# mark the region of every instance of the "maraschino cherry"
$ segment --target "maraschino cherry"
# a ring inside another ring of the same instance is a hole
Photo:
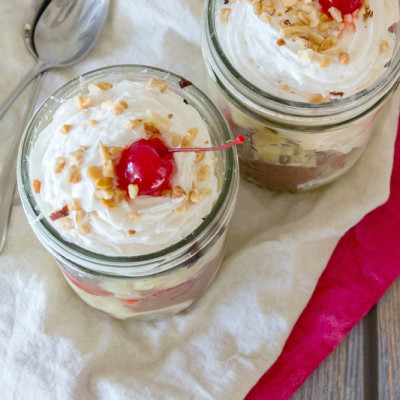
[[[324,12],[328,13],[329,8],[334,7],[341,11],[342,15],[353,13],[355,10],[359,9],[362,5],[364,0],[319,0],[319,2]]]
[[[173,155],[174,152],[188,152],[211,151],[222,150],[244,142],[243,136],[238,136],[236,139],[224,145],[206,148],[169,148],[159,138],[143,139],[136,141],[125,149],[121,154],[120,158],[115,166],[116,175],[118,180],[118,185],[119,189],[128,190],[128,184],[135,184],[139,187],[138,195],[151,195],[155,196],[160,195],[163,190],[171,189],[170,185],[170,181],[176,168],[175,161]]]

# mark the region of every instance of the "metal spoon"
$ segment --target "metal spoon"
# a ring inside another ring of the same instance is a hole
[[[6,188],[0,192],[0,254],[2,251],[5,243],[8,227],[9,220],[11,213],[16,183],[15,176],[17,158],[16,153],[20,139],[27,124],[34,110],[38,95],[43,82],[44,73],[35,78],[33,83],[26,107],[25,108],[22,119],[11,144],[10,149],[4,163],[0,176],[0,187]],[[24,29],[24,35],[25,43],[29,51],[36,60],[37,56],[33,41],[33,32],[40,16],[51,0],[35,0],[29,10]]]
[[[9,97],[5,100],[0,108],[0,120],[15,100],[27,85],[39,74],[52,68],[64,67],[75,63],[84,57],[92,47],[100,31],[106,17],[108,9],[109,0],[53,0],[47,6],[37,22],[33,37],[34,45],[38,58],[36,65],[25,75]]]
[[[20,128],[14,138],[1,172],[0,177],[0,188],[7,188],[0,191],[0,253],[2,252],[5,243],[10,215],[11,213],[15,187],[16,154],[19,142],[25,127],[30,118],[33,113],[34,107],[36,103],[39,91],[43,81],[44,73],[42,73],[34,80],[32,91],[26,107],[24,117]],[[36,59],[37,55],[35,46],[36,40],[36,36],[35,31],[37,27],[37,21],[41,21],[44,11],[51,1],[55,2],[56,0],[41,0],[36,2],[33,8],[37,10],[36,14],[31,10],[25,28],[25,39],[28,49]],[[104,21],[108,8],[108,1],[100,1],[103,5],[102,9],[104,14],[101,14],[101,21]],[[97,38],[97,33],[93,40]],[[62,0],[61,3],[67,3]],[[90,23],[89,19],[86,23]],[[49,13],[46,12],[48,17]],[[54,9],[50,11],[54,12]],[[90,49],[90,45],[87,51]]]

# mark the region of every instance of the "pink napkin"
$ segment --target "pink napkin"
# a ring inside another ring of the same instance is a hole
[[[278,359],[246,396],[246,400],[284,400],[290,397],[313,371],[379,299],[400,273],[400,141],[399,129],[395,149],[394,163],[391,180],[391,192],[389,200],[366,216],[354,227],[345,234],[338,244],[327,266],[318,283],[314,293],[307,306],[299,318]]]

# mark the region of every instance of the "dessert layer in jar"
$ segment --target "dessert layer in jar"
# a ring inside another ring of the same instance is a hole
[[[254,104],[253,99],[247,92],[242,90],[243,84],[239,83],[235,86],[220,77],[226,72],[212,71],[209,79],[212,95],[228,120],[234,134],[247,136],[247,145],[238,149],[242,174],[252,181],[273,190],[307,190],[329,182],[341,175],[355,163],[367,143],[380,107],[380,101],[370,108],[370,114],[348,111],[348,119],[335,123],[336,116],[320,118],[327,108],[318,108],[319,103],[336,103],[369,87],[389,68],[396,46],[396,23],[399,19],[399,1],[344,2],[332,1],[343,8],[343,14],[338,8],[326,6],[329,1],[276,0],[252,1],[237,0],[233,1],[216,1],[216,32],[222,51],[239,75],[251,83],[245,87],[250,91],[253,85],[270,100],[275,96],[280,102],[281,115],[265,105]],[[301,106],[301,119],[291,114],[293,106]]]
[[[191,242],[190,236],[208,216],[219,196],[221,186],[219,158],[211,151],[197,151],[212,146],[212,141],[207,126],[197,111],[183,98],[168,88],[168,83],[152,77],[147,83],[119,79],[115,82],[93,82],[84,87],[81,94],[61,102],[50,122],[38,135],[29,156],[29,174],[35,199],[43,215],[64,240],[80,247],[83,254],[88,251],[105,257],[111,265],[102,267],[106,274],[91,270],[87,263],[82,266],[55,253],[56,259],[66,279],[75,292],[90,305],[119,318],[152,318],[181,311],[191,305],[207,288],[222,261],[227,220],[212,225],[212,232],[206,241],[206,231],[199,242]],[[187,252],[177,255],[167,250],[184,239],[188,241]],[[124,273],[125,266],[118,266],[119,258],[132,261],[133,265]],[[157,262],[152,262],[152,257],[165,250],[164,256],[154,256]],[[144,261],[140,263],[135,261],[135,255]],[[171,152],[177,149],[190,150],[183,152]],[[182,80],[182,87],[191,83]]]

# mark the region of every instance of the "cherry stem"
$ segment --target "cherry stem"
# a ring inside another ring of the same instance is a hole
[[[219,146],[203,148],[176,148],[168,149],[167,153],[178,152],[193,152],[212,151],[217,151],[226,149],[234,146],[235,145],[244,143],[245,140],[243,136],[238,136],[237,138],[223,145]]]

